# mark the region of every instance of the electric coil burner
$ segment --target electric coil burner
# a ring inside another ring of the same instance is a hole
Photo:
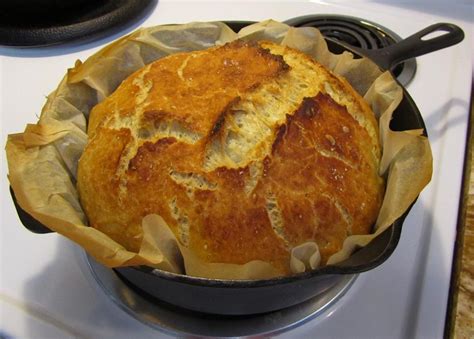
[[[78,42],[82,43],[113,34],[143,19],[147,14],[151,13],[158,0],[143,0],[139,1],[129,0],[97,0],[93,1],[85,0],[56,1],[48,0],[18,0],[0,2],[0,46],[29,47],[47,46],[73,42]]]
[[[291,19],[286,21],[287,24],[297,27],[316,27],[327,38],[352,47],[352,48],[366,50],[374,50],[384,48],[392,45],[402,40],[400,36],[387,28],[375,23],[360,18],[338,15],[310,15]],[[398,64],[391,70],[401,84],[405,86],[413,79],[416,71],[416,62],[414,58],[402,63]]]

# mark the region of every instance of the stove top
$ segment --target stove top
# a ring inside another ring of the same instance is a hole
[[[380,23],[400,36],[405,37],[435,22],[446,21],[460,25],[468,35],[462,44],[417,58],[417,72],[407,88],[424,117],[432,145],[434,160],[434,179],[421,195],[405,222],[399,245],[393,254],[382,266],[360,275],[347,292],[336,302],[312,319],[279,335],[287,338],[328,337],[346,338],[363,337],[441,337],[443,333],[454,243],[468,118],[472,58],[470,45],[472,24],[462,20],[463,6],[449,6],[450,11],[428,14],[408,5],[362,3],[355,8],[340,2],[331,3],[302,1],[282,2],[177,2],[161,1],[142,25],[150,26],[159,24],[217,20],[246,20],[259,21],[270,18],[282,21],[309,14],[336,14],[364,19],[369,23]],[[120,309],[95,281],[82,250],[69,241],[55,234],[37,235],[22,228],[10,199],[3,199],[1,206],[2,227],[0,235],[2,253],[0,285],[0,334],[22,337],[110,337],[119,338],[170,335],[144,324]],[[30,50],[0,47],[0,80],[1,139],[5,141],[8,134],[22,131],[27,123],[35,123],[44,101],[44,97],[56,87],[67,68],[77,59],[84,60],[118,34],[95,42]],[[2,152],[0,179],[3,196],[8,198],[7,165]]]

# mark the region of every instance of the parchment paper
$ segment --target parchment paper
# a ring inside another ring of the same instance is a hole
[[[78,61],[67,73],[57,89],[49,96],[36,125],[28,125],[22,134],[9,135],[6,147],[9,170],[9,180],[21,207],[44,225],[78,243],[98,261],[109,267],[145,265],[178,273],[212,278],[231,279],[261,279],[279,275],[271,264],[257,260],[241,265],[203,262],[178,242],[162,218],[157,215],[148,215],[143,220],[143,240],[139,253],[130,252],[103,233],[87,225],[87,219],[81,207],[76,190],[77,163],[87,142],[86,123],[90,109],[113,92],[125,78],[148,63],[172,53],[197,50],[223,44],[238,38],[246,40],[269,40],[301,50],[314,58],[338,75],[345,77],[369,104],[379,120],[381,144],[384,151],[379,172],[387,178],[386,194],[377,221],[374,234],[348,237],[340,251],[329,258],[328,264],[336,264],[350,256],[355,248],[364,246],[393,223],[413,202],[431,178],[432,160],[429,143],[419,130],[396,132],[389,129],[391,115],[402,99],[403,92],[388,72],[381,74],[377,67],[368,59],[353,59],[352,54],[346,52],[340,55],[330,53],[320,32],[313,28],[291,28],[284,24],[269,20],[246,27],[237,34],[223,23],[199,23],[159,26],[139,30],[107,46],[82,63]],[[291,252],[290,267],[294,273],[317,268],[320,264],[319,250],[315,241],[297,245]]]

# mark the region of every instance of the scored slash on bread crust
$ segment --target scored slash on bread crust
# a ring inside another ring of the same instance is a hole
[[[204,261],[241,264],[257,259],[272,263],[282,274],[289,274],[290,249],[306,241],[315,241],[319,247],[323,263],[340,248],[347,235],[369,233],[378,213],[383,196],[384,184],[378,173],[380,150],[376,120],[368,105],[347,83],[301,52],[269,42],[249,43],[238,41],[197,52],[175,54],[148,65],[125,80],[116,91],[91,111],[88,131],[90,140],[80,160],[78,175],[78,187],[81,201],[91,224],[130,250],[138,251],[141,243],[141,219],[151,213],[160,214],[172,229],[178,240]]]

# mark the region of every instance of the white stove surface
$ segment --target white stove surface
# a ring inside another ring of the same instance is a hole
[[[415,78],[407,88],[423,115],[431,141],[434,158],[434,173],[432,181],[421,195],[405,222],[399,245],[393,254],[382,266],[361,275],[347,294],[322,315],[280,336],[286,338],[440,338],[443,334],[455,236],[465,147],[472,71],[472,3],[459,1],[454,4],[441,3],[423,12],[423,4],[399,4],[385,1],[348,3],[339,1],[246,2],[175,2],[161,0],[152,15],[139,25],[148,26],[169,23],[215,20],[262,20],[270,18],[282,21],[297,16],[311,14],[341,14],[359,17],[379,23],[405,37],[435,22],[454,22],[464,29],[467,37],[461,44],[417,58],[418,68]],[[82,337],[101,338],[118,338],[167,337],[164,333],[149,328],[119,309],[96,285],[85,263],[83,252],[75,244],[56,234],[35,235],[22,227],[10,198],[5,153],[0,151],[1,216],[0,237],[0,336],[47,338]],[[48,94],[54,90],[68,67],[72,67],[76,59],[83,60],[119,35],[84,45],[34,49],[16,49],[0,47],[0,88],[1,144],[5,144],[7,135],[23,131],[27,123],[35,123]]]

